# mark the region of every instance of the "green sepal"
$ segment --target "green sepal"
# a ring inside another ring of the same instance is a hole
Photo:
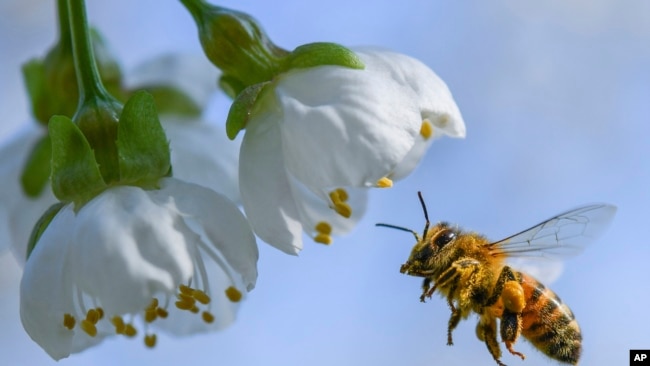
[[[125,104],[118,127],[117,145],[118,149],[120,175],[122,184],[134,184],[155,187],[159,179],[169,174],[171,165],[169,143],[159,120],[153,96],[145,91],[141,91],[134,94]]]
[[[48,101],[42,97],[46,94],[46,81],[45,69],[41,60],[33,59],[22,65],[23,80],[28,93],[32,110],[32,113],[39,122],[47,121],[47,118],[43,119],[44,115],[50,110],[49,106],[43,106]]]
[[[353,69],[364,69],[365,65],[356,53],[345,47],[335,43],[321,42],[317,42],[299,46],[285,59],[284,70],[315,67],[325,65],[332,65],[345,67]]]
[[[198,104],[184,92],[176,88],[169,86],[145,86],[140,90],[144,90],[152,95],[158,112],[162,114],[171,114],[192,117],[199,116],[202,112],[201,106]]]
[[[246,88],[246,85],[241,82],[237,79],[226,75],[222,75],[218,81],[218,85],[221,90],[232,99],[235,99],[238,94]]]
[[[26,261],[33,251],[38,241],[58,212],[67,204],[63,202],[58,202],[49,207],[45,212],[39,219],[32,230],[28,243],[26,253]]]
[[[93,152],[85,136],[76,124],[66,116],[53,116],[48,125],[52,148],[52,173],[51,180],[53,193],[61,202],[74,202],[77,209],[108,187],[101,176],[101,174]]]
[[[229,139],[234,140],[238,133],[245,128],[260,94],[263,90],[271,82],[264,82],[249,86],[237,95],[230,108],[226,123],[226,132]]]
[[[51,171],[51,160],[52,150],[50,136],[45,135],[35,143],[28,157],[23,169],[21,176],[21,185],[25,194],[30,197],[37,197],[41,194],[49,179]]]

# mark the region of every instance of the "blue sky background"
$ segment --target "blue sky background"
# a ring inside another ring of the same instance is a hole
[[[145,350],[140,340],[115,339],[59,363],[63,365],[218,363],[224,365],[438,365],[492,364],[487,348],[474,337],[475,317],[461,324],[454,335],[455,347],[445,346],[448,308],[439,297],[425,304],[418,302],[420,280],[398,273],[413,244],[410,234],[373,227],[376,222],[386,222],[421,230],[424,221],[415,192],[424,192],[432,221],[446,220],[499,239],[579,204],[597,201],[614,203],[620,208],[611,228],[581,255],[567,261],[563,275],[551,286],[574,311],[584,332],[583,365],[626,365],[629,349],[650,349],[650,291],[650,245],[647,240],[650,199],[650,3],[641,0],[461,1],[344,1],[312,2],[293,0],[278,2],[229,0],[220,3],[255,15],[276,43],[288,49],[313,41],[331,41],[349,45],[378,45],[420,58],[447,82],[465,118],[468,133],[466,140],[442,139],[434,143],[417,171],[391,189],[372,192],[368,213],[353,233],[326,247],[309,242],[299,257],[289,257],[261,243],[258,284],[241,308],[237,322],[226,331],[177,340],[162,336],[155,351]],[[192,20],[179,2],[166,0],[89,2],[89,18],[104,34],[126,70],[154,55],[170,51],[196,51],[200,49]],[[4,0],[0,6],[3,20],[0,24],[0,109],[3,115],[0,138],[4,138],[30,118],[18,66],[32,56],[41,56],[55,39],[54,0]],[[8,365],[46,365],[55,363],[23,332],[18,313],[18,285],[21,273],[10,252],[0,256],[0,363]],[[506,354],[502,360],[510,366],[553,364],[522,340],[516,347],[529,356],[525,362]],[[227,112],[225,98],[215,101],[214,118],[220,124]]]

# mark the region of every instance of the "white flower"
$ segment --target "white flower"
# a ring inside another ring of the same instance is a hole
[[[63,207],[43,233],[25,266],[20,291],[20,313],[25,330],[51,357],[57,360],[94,345],[109,335],[142,336],[147,347],[155,345],[155,329],[162,329],[180,335],[221,328],[231,323],[243,291],[249,291],[254,287],[257,275],[256,265],[258,254],[255,238],[246,219],[232,202],[223,196],[203,187],[171,178],[161,180],[161,189],[146,191],[138,187],[120,186],[110,188],[86,204],[76,214],[71,204]]]
[[[170,143],[173,172],[174,176],[209,188],[225,195],[235,202],[239,202],[238,165],[239,144],[228,140],[223,127],[208,122],[203,118],[190,118],[185,116],[170,114],[161,114],[160,118]],[[30,198],[25,195],[20,182],[20,178],[27,156],[38,139],[44,134],[44,129],[31,120],[0,147],[0,172],[3,179],[3,188],[0,192],[0,251],[11,245],[15,255],[20,263],[24,263],[27,243],[34,224],[48,207],[57,202],[48,183],[41,195],[35,198]],[[181,89],[199,106],[204,106],[216,89],[217,71],[202,55],[173,54],[160,57],[144,63],[127,76],[128,85],[133,88],[157,85],[167,85]]]
[[[245,210],[254,230],[261,239],[288,253],[297,253],[302,247],[301,235],[303,230],[320,242],[329,242],[331,233],[341,233],[349,230],[363,213],[366,200],[364,188],[392,186],[392,180],[403,178],[415,168],[434,137],[444,134],[454,137],[465,137],[465,127],[462,117],[445,83],[424,64],[407,56],[387,51],[370,49],[353,49],[365,64],[364,71],[335,66],[324,66],[293,70],[279,76],[260,94],[247,124],[240,155],[240,190]]]

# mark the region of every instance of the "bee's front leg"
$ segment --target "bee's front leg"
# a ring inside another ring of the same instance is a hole
[[[423,281],[422,287],[423,291],[421,296],[420,297],[420,301],[424,303],[426,298],[431,298],[431,297],[434,292],[436,288],[435,284],[432,288],[431,285],[432,280],[430,277],[426,277]]]

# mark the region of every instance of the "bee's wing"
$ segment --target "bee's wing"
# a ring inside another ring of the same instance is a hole
[[[559,214],[528,229],[496,242],[488,244],[492,256],[517,257],[538,257],[551,259],[570,256],[577,254],[581,251],[583,247],[600,235],[609,225],[616,211],[616,207],[610,204],[599,203],[584,206]]]

